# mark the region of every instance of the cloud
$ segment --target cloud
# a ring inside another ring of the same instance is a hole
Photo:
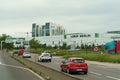
[[[45,24],[45,22],[54,22],[63,25],[67,31],[68,32],[104,32],[108,30],[119,30],[119,24],[120,18],[119,20],[120,14],[120,8],[119,10],[120,4],[119,6],[120,2],[119,0],[0,0],[0,26],[1,30],[0,32],[4,33],[11,32],[15,32],[20,30],[20,32],[23,31],[30,31],[32,27],[31,25],[35,22],[39,24]],[[5,29],[8,28],[7,30]]]

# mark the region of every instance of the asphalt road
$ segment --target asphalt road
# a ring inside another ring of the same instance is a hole
[[[4,53],[0,52],[0,80],[42,80],[41,77],[36,74],[32,71],[27,68],[15,60]]]
[[[81,78],[85,80],[120,80],[120,64],[106,63],[97,62],[91,61],[86,61],[88,64],[89,70],[87,75],[79,74],[72,74],[71,76],[77,77],[81,79]],[[46,66],[47,66],[56,70],[60,71],[60,66],[61,62],[63,59],[61,57],[53,56],[52,62],[48,63],[50,62],[40,62],[38,63]],[[37,63],[37,58],[36,60],[33,54],[32,57],[33,58],[28,59],[35,62],[36,61]]]

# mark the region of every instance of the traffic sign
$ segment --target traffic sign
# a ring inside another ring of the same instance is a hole
[[[14,40],[19,41],[24,41],[26,39],[22,37],[18,38],[7,37],[5,40],[6,43],[12,43]]]
[[[98,52],[99,51],[99,47],[98,46],[94,46],[93,50],[94,52]]]

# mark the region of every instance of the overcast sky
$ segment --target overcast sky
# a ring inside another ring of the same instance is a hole
[[[61,24],[66,30],[67,33],[93,33],[98,32],[103,33],[109,31],[116,30],[120,30],[120,0],[0,0],[0,35],[4,33],[9,35],[13,34],[17,34],[19,33],[24,34],[24,32],[31,32],[32,28],[32,23],[44,24],[47,22],[52,22],[57,24]]]

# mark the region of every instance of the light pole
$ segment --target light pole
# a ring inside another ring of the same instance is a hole
[[[2,43],[6,41],[1,41],[1,52],[2,50]]]

